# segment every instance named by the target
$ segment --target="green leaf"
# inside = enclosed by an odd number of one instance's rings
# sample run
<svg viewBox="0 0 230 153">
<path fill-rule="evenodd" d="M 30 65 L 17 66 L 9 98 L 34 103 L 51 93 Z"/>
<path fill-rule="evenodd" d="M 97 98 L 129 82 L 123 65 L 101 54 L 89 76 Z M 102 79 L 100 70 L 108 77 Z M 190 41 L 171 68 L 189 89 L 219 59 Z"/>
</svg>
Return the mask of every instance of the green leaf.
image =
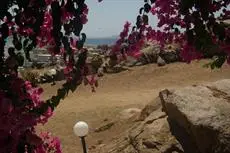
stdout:
<svg viewBox="0 0 230 153">
<path fill-rule="evenodd" d="M 60 98 L 60 99 L 64 99 L 66 95 L 66 90 L 64 89 L 58 89 L 57 94 Z"/>
<path fill-rule="evenodd" d="M 147 15 L 143 15 L 143 20 L 144 24 L 148 25 L 149 20 Z"/>
<path fill-rule="evenodd" d="M 149 12 L 151 9 L 151 5 L 150 5 L 147 3 L 145 3 L 144 8 L 145 12 L 148 13 L 149 13 Z"/>
<path fill-rule="evenodd" d="M 53 96 L 51 99 L 52 103 L 51 103 L 53 108 L 57 107 L 60 101 L 61 100 L 57 97 L 59 96 Z"/>
</svg>

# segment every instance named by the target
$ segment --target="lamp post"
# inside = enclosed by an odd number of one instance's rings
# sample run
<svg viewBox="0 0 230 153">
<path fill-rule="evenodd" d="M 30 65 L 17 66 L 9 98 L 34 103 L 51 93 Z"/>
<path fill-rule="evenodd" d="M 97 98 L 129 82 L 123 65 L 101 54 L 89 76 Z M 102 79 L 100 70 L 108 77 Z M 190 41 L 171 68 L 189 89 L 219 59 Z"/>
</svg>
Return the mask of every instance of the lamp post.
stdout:
<svg viewBox="0 0 230 153">
<path fill-rule="evenodd" d="M 82 144 L 83 149 L 83 153 L 87 153 L 86 145 L 85 140 L 86 135 L 87 135 L 89 130 L 88 125 L 86 122 L 80 121 L 76 123 L 73 128 L 74 132 L 75 135 L 79 137 L 80 137 Z"/>
</svg>

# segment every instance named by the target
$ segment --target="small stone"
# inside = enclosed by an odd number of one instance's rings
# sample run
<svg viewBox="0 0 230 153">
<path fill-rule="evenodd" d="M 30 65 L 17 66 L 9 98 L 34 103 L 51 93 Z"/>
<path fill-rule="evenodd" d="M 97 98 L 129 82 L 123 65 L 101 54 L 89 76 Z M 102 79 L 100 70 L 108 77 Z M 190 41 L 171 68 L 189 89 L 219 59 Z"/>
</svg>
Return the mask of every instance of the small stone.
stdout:
<svg viewBox="0 0 230 153">
<path fill-rule="evenodd" d="M 98 148 L 102 148 L 106 146 L 105 144 L 102 144 L 98 145 Z"/>
<path fill-rule="evenodd" d="M 95 132 L 100 133 L 98 132 L 102 132 L 108 130 L 113 126 L 114 126 L 115 123 L 113 122 L 106 124 L 100 127 L 95 129 Z"/>
<path fill-rule="evenodd" d="M 97 73 L 98 77 L 100 77 L 104 76 L 104 72 L 103 68 L 99 68 Z"/>
<path fill-rule="evenodd" d="M 97 143 L 99 145 L 103 143 L 103 140 L 98 140 Z"/>
<path fill-rule="evenodd" d="M 120 114 L 120 118 L 123 119 L 130 119 L 134 117 L 135 116 L 139 116 L 141 112 L 141 109 L 137 108 L 130 108 L 123 110 Z"/>
<path fill-rule="evenodd" d="M 97 146 L 93 145 L 89 147 L 89 151 L 90 150 L 96 149 L 96 147 Z"/>
<path fill-rule="evenodd" d="M 166 61 L 165 63 L 164 59 L 162 59 L 159 55 L 157 61 L 158 66 L 165 66 L 166 65 Z"/>
<path fill-rule="evenodd" d="M 134 65 L 137 66 L 142 66 L 144 64 L 140 62 L 138 62 Z"/>
</svg>

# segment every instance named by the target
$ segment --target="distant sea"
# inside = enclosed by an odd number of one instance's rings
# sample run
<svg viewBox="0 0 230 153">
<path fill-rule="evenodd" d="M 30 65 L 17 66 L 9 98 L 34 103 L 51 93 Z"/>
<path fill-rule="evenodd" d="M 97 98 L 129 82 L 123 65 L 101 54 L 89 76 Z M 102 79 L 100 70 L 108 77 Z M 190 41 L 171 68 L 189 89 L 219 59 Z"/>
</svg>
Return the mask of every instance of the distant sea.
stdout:
<svg viewBox="0 0 230 153">
<path fill-rule="evenodd" d="M 115 43 L 117 39 L 118 38 L 87 38 L 86 43 L 86 45 L 96 45 L 94 46 L 101 45 L 107 45 L 105 44 L 110 45 L 111 45 Z"/>
</svg>

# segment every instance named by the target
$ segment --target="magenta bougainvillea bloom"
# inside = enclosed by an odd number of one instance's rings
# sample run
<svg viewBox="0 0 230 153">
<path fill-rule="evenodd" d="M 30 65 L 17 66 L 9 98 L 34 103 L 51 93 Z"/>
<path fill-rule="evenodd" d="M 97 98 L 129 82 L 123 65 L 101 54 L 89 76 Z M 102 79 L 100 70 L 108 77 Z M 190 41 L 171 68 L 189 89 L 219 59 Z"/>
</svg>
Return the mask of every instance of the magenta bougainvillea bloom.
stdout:
<svg viewBox="0 0 230 153">
<path fill-rule="evenodd" d="M 81 20 L 82 24 L 86 24 L 88 21 L 87 16 L 84 14 L 81 15 Z"/>
<path fill-rule="evenodd" d="M 71 0 L 65 0 L 61 1 L 53 0 L 29 0 L 13 1 L 19 8 L 13 13 L 7 11 L 12 5 L 12 1 L 6 0 L 1 0 L 0 11 L 1 9 L 0 20 L 0 55 L 0 78 L 1 82 L 0 87 L 0 153 L 14 153 L 21 152 L 44 153 L 52 152 L 61 153 L 60 139 L 51 136 L 49 133 L 36 134 L 35 127 L 39 124 L 45 124 L 53 114 L 53 110 L 57 107 L 60 101 L 65 98 L 69 91 L 74 91 L 79 84 L 83 81 L 91 86 L 93 92 L 98 85 L 97 78 L 86 64 L 87 52 L 83 47 L 86 36 L 81 33 L 83 25 L 87 23 L 88 8 L 84 1 L 78 1 L 75 3 Z M 126 22 L 118 40 L 113 47 L 111 55 L 118 56 L 119 62 L 128 55 L 138 58 L 141 56 L 141 50 L 146 41 L 157 41 L 162 49 L 166 43 L 179 43 L 181 47 L 180 53 L 182 60 L 189 63 L 194 59 L 200 59 L 210 53 L 208 49 L 214 45 L 217 49 L 216 53 L 219 58 L 216 63 L 219 68 L 226 60 L 230 65 L 230 27 L 219 21 L 230 18 L 230 12 L 228 9 L 230 4 L 230 0 L 215 1 L 211 0 L 201 1 L 169 0 L 154 0 L 148 1 L 144 0 L 144 6 L 140 9 L 136 24 L 131 28 L 131 23 Z M 12 43 L 17 50 L 24 50 L 27 59 L 31 60 L 29 54 L 35 47 L 42 47 L 46 46 L 52 55 L 59 54 L 63 56 L 66 65 L 65 72 L 67 81 L 62 88 L 58 89 L 57 94 L 48 100 L 44 101 L 40 98 L 43 90 L 29 82 L 21 79 L 17 74 L 17 71 L 7 67 L 5 60 L 4 49 L 10 35 L 14 35 Z M 157 28 L 153 28 L 149 23 L 148 13 L 155 15 L 158 19 Z M 123 43 L 128 43 L 124 53 L 120 53 Z M 75 52 L 79 53 L 78 60 L 73 58 Z M 102 3 L 102 0 L 97 1 Z"/>
<path fill-rule="evenodd" d="M 133 31 L 129 32 L 127 37 L 126 31 L 124 30 L 120 33 L 120 37 L 115 46 L 114 47 L 114 51 L 118 51 L 120 49 L 120 45 L 124 42 L 124 39 L 128 39 L 130 45 L 128 50 L 131 52 L 136 52 L 140 46 L 139 40 L 157 41 L 160 45 L 163 50 L 164 45 L 170 43 L 176 43 L 180 44 L 181 48 L 181 57 L 184 61 L 189 62 L 194 59 L 200 59 L 201 57 L 212 56 L 221 53 L 221 56 L 220 56 L 222 64 L 218 64 L 220 67 L 224 62 L 225 60 L 229 59 L 229 50 L 228 46 L 230 38 L 229 31 L 229 27 L 219 21 L 230 18 L 230 11 L 226 8 L 230 8 L 230 1 L 225 0 L 221 1 L 193 1 L 189 2 L 176 0 L 155 0 L 153 1 L 147 1 L 144 6 L 140 10 L 140 14 L 138 15 L 136 24 Z M 158 18 L 157 28 L 152 28 L 151 25 L 148 25 L 148 17 L 146 16 L 149 12 L 154 15 Z M 217 47 L 216 52 L 212 54 L 213 51 L 209 51 L 210 46 Z M 140 55 L 136 53 L 132 55 Z M 135 36 L 137 32 L 138 37 Z"/>
<path fill-rule="evenodd" d="M 11 1 L 3 0 L 0 6 L 1 12 L 0 17 L 1 21 L 0 26 L 0 50 L 4 51 L 6 41 L 12 41 L 6 38 L 12 35 L 13 39 L 12 43 L 17 50 L 24 50 L 27 60 L 31 60 L 29 54 L 36 47 L 47 47 L 48 51 L 53 55 L 58 54 L 62 55 L 65 60 L 66 67 L 65 71 L 66 79 L 66 83 L 58 90 L 56 95 L 53 96 L 45 101 L 41 99 L 41 94 L 43 93 L 43 89 L 28 81 L 21 79 L 18 75 L 17 70 L 10 68 L 5 61 L 5 55 L 0 52 L 0 121 L 1 125 L 0 130 L 0 153 L 4 153 L 8 152 L 15 153 L 19 152 L 28 153 L 61 153 L 61 149 L 60 140 L 47 133 L 37 134 L 35 128 L 38 124 L 45 124 L 52 115 L 55 108 L 57 107 L 61 100 L 65 98 L 69 91 L 74 91 L 81 82 L 85 76 L 90 76 L 85 66 L 85 62 L 87 55 L 83 48 L 85 40 L 79 37 L 80 35 L 84 36 L 86 34 L 81 33 L 82 27 L 87 21 L 88 7 L 83 1 L 79 1 L 75 4 L 70 0 L 57 1 L 55 0 L 42 0 L 14 1 L 19 8 L 14 13 L 10 12 L 7 12 L 9 7 L 11 7 Z M 96 79 L 89 80 L 92 87 L 97 86 Z M 72 58 L 75 52 L 79 52 L 79 59 Z"/>
</svg>

